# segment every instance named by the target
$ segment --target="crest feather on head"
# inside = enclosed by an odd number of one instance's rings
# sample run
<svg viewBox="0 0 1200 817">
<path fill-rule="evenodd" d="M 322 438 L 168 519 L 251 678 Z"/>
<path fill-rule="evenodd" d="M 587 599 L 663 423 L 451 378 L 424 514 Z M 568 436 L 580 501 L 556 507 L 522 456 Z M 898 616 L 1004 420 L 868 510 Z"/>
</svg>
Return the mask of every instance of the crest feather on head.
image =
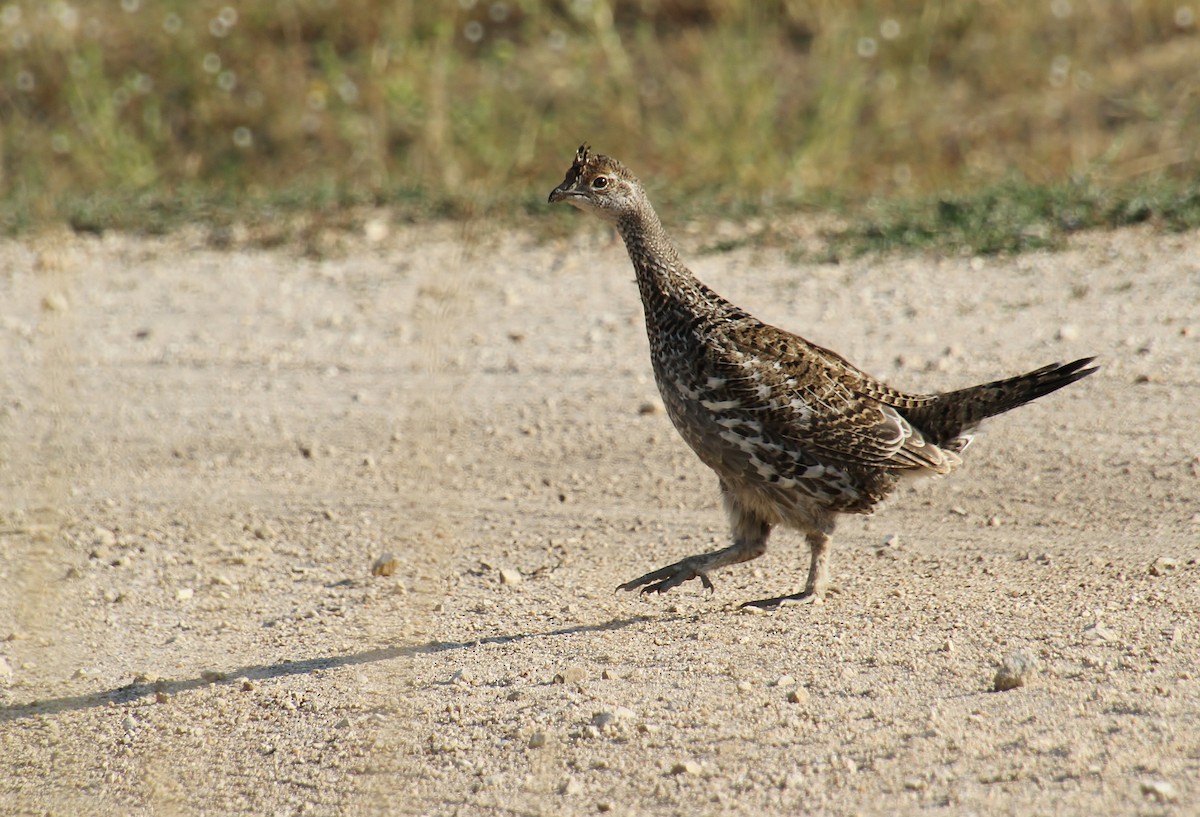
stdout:
<svg viewBox="0 0 1200 817">
<path fill-rule="evenodd" d="M 591 158 L 590 147 L 587 143 L 583 143 L 578 148 L 573 163 L 569 169 L 564 180 L 564 185 L 574 185 L 582 175 Z"/>
</svg>

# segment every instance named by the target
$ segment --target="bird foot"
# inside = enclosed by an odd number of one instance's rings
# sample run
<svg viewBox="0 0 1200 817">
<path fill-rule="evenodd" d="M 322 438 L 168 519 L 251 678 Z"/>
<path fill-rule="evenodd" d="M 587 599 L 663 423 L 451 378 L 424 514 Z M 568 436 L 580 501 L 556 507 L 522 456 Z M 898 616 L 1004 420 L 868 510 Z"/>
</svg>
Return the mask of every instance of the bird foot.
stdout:
<svg viewBox="0 0 1200 817">
<path fill-rule="evenodd" d="M 764 610 L 774 610 L 785 604 L 823 604 L 827 594 L 837 594 L 842 592 L 840 587 L 831 584 L 820 591 L 808 589 L 799 593 L 777 597 L 746 602 L 742 604 L 740 608 L 752 607 Z"/>
<path fill-rule="evenodd" d="M 698 578 L 706 590 L 712 591 L 715 587 L 701 567 L 696 557 L 690 557 L 674 564 L 656 570 L 618 586 L 619 590 L 632 591 L 641 587 L 641 594 L 654 593 L 664 593 L 690 580 Z"/>
</svg>

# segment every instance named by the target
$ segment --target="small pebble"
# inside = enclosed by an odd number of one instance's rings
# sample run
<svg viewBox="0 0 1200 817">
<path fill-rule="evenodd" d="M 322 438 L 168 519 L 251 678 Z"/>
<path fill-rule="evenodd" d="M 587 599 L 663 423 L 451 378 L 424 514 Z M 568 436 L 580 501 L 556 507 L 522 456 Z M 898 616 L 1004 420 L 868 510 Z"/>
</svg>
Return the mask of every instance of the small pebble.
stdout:
<svg viewBox="0 0 1200 817">
<path fill-rule="evenodd" d="M 806 703 L 810 700 L 810 694 L 804 687 L 798 687 L 789 691 L 787 698 L 789 703 L 801 704 Z"/>
<path fill-rule="evenodd" d="M 475 685 L 476 681 L 475 676 L 468 670 L 464 668 L 454 672 L 449 681 L 454 684 L 471 685 Z"/>
<path fill-rule="evenodd" d="M 772 683 L 771 686 L 780 687 L 787 687 L 795 685 L 796 682 L 793 676 L 785 674 L 781 676 Z"/>
<path fill-rule="evenodd" d="M 598 728 L 603 729 L 624 722 L 630 721 L 636 719 L 636 714 L 631 709 L 624 707 L 617 707 L 612 710 L 607 710 L 594 713 L 592 720 L 592 724 Z"/>
<path fill-rule="evenodd" d="M 576 684 L 585 681 L 588 673 L 580 666 L 570 666 L 556 674 L 553 679 L 554 684 Z"/>
<path fill-rule="evenodd" d="M 210 683 L 214 683 L 222 681 L 226 679 L 226 675 L 224 672 L 216 670 L 208 669 L 201 671 L 200 676 L 203 680 Z"/>
<path fill-rule="evenodd" d="M 1176 559 L 1168 557 L 1159 557 L 1149 566 L 1149 573 L 1153 576 L 1164 576 L 1173 573 L 1177 570 L 1179 565 Z"/>
<path fill-rule="evenodd" d="M 569 796 L 577 795 L 583 791 L 583 786 L 575 777 L 568 777 L 559 787 L 558 791 L 561 794 Z"/>
<path fill-rule="evenodd" d="M 541 731 L 536 731 L 528 738 L 527 746 L 532 749 L 536 749 L 544 747 L 546 744 L 548 739 L 546 733 Z"/>
<path fill-rule="evenodd" d="M 1016 651 L 1005 657 L 993 678 L 993 691 L 1005 691 L 1024 686 L 1036 670 L 1037 662 L 1034 657 L 1024 651 Z"/>
<path fill-rule="evenodd" d="M 1177 793 L 1176 787 L 1168 781 L 1156 779 L 1141 782 L 1141 790 L 1144 795 L 1152 798 L 1160 803 L 1172 802 L 1176 799 Z"/>
<path fill-rule="evenodd" d="M 508 568 L 501 568 L 499 571 L 500 580 L 502 585 L 513 586 L 520 585 L 523 581 L 523 577 L 519 570 Z"/>
<path fill-rule="evenodd" d="M 655 415 L 661 413 L 663 409 L 662 403 L 647 401 L 639 405 L 638 411 L 639 415 L 647 416 L 648 415 Z"/>
<path fill-rule="evenodd" d="M 380 218 L 371 218 L 363 226 L 363 234 L 365 239 L 370 243 L 375 244 L 384 240 L 389 235 L 389 226 L 387 222 Z"/>
<path fill-rule="evenodd" d="M 676 762 L 671 769 L 671 775 L 677 775 L 687 774 L 695 776 L 700 774 L 702 770 L 700 764 L 695 761 Z"/>
<path fill-rule="evenodd" d="M 186 588 L 180 588 L 176 593 L 176 599 L 181 602 L 190 600 L 194 595 L 194 588 L 184 587 Z"/>
<path fill-rule="evenodd" d="M 385 577 L 393 575 L 398 568 L 398 561 L 394 555 L 390 553 L 385 553 L 375 560 L 371 568 L 371 575 L 378 577 Z"/>
<path fill-rule="evenodd" d="M 50 312 L 65 312 L 69 310 L 70 305 L 66 296 L 60 292 L 53 292 L 47 294 L 42 298 L 41 305 L 43 311 Z"/>
<path fill-rule="evenodd" d="M 751 682 L 746 680 L 737 682 L 737 688 L 739 692 L 749 692 L 752 690 L 753 686 Z"/>
</svg>

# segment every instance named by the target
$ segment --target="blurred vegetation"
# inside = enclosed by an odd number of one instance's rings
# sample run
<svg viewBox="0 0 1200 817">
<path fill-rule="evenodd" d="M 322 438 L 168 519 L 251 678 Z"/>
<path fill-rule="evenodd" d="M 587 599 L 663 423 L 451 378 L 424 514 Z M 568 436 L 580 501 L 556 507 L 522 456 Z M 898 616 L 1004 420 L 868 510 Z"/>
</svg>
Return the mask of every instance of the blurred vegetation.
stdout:
<svg viewBox="0 0 1200 817">
<path fill-rule="evenodd" d="M 1200 9 L 1181 0 L 1003 2 L 999 0 L 410 0 L 0 0 L 0 231 L 11 233 L 45 221 L 66 220 L 78 229 L 166 229 L 185 221 L 271 220 L 281 213 L 344 211 L 358 205 L 386 205 L 404 217 L 537 214 L 581 141 L 623 159 L 648 182 L 659 205 L 677 208 L 672 218 L 751 215 L 833 206 L 853 215 L 850 241 L 870 246 L 953 242 L 992 252 L 1037 244 L 1037 233 L 1151 220 L 1176 229 L 1200 225 Z"/>
</svg>

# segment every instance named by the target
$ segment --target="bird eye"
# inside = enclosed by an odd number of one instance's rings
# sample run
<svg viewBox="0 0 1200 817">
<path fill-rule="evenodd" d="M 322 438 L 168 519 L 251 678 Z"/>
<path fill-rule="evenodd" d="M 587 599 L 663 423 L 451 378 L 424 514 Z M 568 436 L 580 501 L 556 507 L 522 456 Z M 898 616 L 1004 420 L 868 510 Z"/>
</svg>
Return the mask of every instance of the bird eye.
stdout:
<svg viewBox="0 0 1200 817">
<path fill-rule="evenodd" d="M 603 176 L 598 176 L 593 180 L 591 185 L 594 190 L 604 190 L 608 185 L 608 179 Z"/>
</svg>

